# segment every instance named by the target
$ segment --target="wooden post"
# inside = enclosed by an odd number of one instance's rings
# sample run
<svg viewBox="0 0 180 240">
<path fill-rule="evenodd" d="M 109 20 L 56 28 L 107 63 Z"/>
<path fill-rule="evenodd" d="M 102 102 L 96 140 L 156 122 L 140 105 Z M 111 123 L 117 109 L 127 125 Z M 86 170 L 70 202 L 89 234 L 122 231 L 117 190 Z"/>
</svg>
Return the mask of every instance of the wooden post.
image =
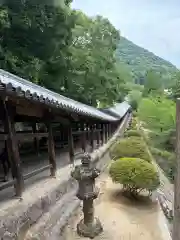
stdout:
<svg viewBox="0 0 180 240">
<path fill-rule="evenodd" d="M 48 148 L 49 158 L 49 162 L 51 165 L 50 172 L 52 177 L 55 177 L 56 175 L 56 168 L 57 168 L 56 164 L 55 151 L 54 140 L 52 130 L 52 123 L 47 123 L 46 126 L 47 124 L 48 134 Z"/>
<path fill-rule="evenodd" d="M 19 151 L 17 142 L 16 137 L 15 125 L 14 120 L 14 115 L 15 115 L 12 107 L 10 104 L 10 103 L 3 101 L 5 121 L 4 124 L 5 133 L 6 132 L 8 133 L 7 144 L 9 158 L 11 165 L 12 176 L 16 179 L 15 189 L 16 195 L 17 197 L 21 197 L 24 190 L 24 183 L 22 171 L 20 161 Z"/>
<path fill-rule="evenodd" d="M 36 136 L 34 139 L 34 148 L 37 155 L 39 155 L 39 151 L 40 153 L 39 148 L 39 140 Z M 37 124 L 34 122 L 32 125 L 33 133 L 37 133 Z"/>
<path fill-rule="evenodd" d="M 108 124 L 105 124 L 105 137 L 107 143 L 108 140 Z"/>
<path fill-rule="evenodd" d="M 97 145 L 100 146 L 100 124 L 95 125 L 97 126 Z"/>
<path fill-rule="evenodd" d="M 92 148 L 92 152 L 94 149 L 94 125 L 92 124 L 90 124 L 90 144 Z"/>
<path fill-rule="evenodd" d="M 109 123 L 109 129 L 108 127 L 109 131 L 109 137 L 110 139 L 112 135 L 111 124 L 111 123 Z"/>
<path fill-rule="evenodd" d="M 101 135 L 100 133 L 101 136 L 101 141 L 103 146 L 104 142 L 103 131 L 103 124 L 101 122 L 100 126 L 101 130 Z"/>
<path fill-rule="evenodd" d="M 174 212 L 173 225 L 173 229 L 172 240 L 179 240 L 180 238 L 180 99 L 177 99 L 176 104 L 176 165 L 177 163 L 175 170 L 176 168 L 174 187 Z"/>
<path fill-rule="evenodd" d="M 109 138 L 109 124 L 106 125 L 107 133 L 107 142 Z"/>
<path fill-rule="evenodd" d="M 81 125 L 81 129 L 80 130 L 82 131 L 81 136 L 81 143 L 82 149 L 85 153 L 86 151 L 86 138 L 85 125 L 83 122 Z"/>
<path fill-rule="evenodd" d="M 106 143 L 106 133 L 105 124 L 103 124 L 103 143 Z"/>
<path fill-rule="evenodd" d="M 68 143 L 69 153 L 70 163 L 74 163 L 74 154 L 75 156 L 74 151 L 74 144 L 72 132 L 72 128 L 69 124 L 68 129 Z"/>
</svg>

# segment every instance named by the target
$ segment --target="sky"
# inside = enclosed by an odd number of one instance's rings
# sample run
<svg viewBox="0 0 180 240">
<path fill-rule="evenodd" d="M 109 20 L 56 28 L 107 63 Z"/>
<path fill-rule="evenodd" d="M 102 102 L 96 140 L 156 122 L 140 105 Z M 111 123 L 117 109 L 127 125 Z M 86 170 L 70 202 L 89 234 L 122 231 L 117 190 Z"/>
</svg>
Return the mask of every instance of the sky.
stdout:
<svg viewBox="0 0 180 240">
<path fill-rule="evenodd" d="M 159 56 L 169 61 L 175 65 L 180 69 L 180 0 L 74 0 L 72 4 L 73 8 L 81 10 L 90 16 L 93 16 L 98 14 L 108 18 L 115 27 L 120 30 L 122 36 L 126 37 L 133 42 L 138 45 L 145 48 Z"/>
</svg>

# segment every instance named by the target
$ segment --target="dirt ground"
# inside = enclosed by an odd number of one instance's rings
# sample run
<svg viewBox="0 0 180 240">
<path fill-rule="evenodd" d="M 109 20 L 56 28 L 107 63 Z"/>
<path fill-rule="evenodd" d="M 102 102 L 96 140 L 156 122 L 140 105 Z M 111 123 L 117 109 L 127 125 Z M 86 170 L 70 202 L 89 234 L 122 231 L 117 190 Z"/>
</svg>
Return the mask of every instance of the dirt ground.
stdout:
<svg viewBox="0 0 180 240">
<path fill-rule="evenodd" d="M 140 202 L 136 200 L 130 200 L 124 196 L 121 191 L 121 186 L 114 184 L 108 176 L 105 174 L 97 184 L 101 187 L 100 195 L 98 199 L 95 203 L 95 214 L 100 220 L 105 231 L 94 239 L 97 240 L 145 240 L 166 240 L 170 239 L 166 228 L 165 221 L 162 215 L 159 205 L 156 200 L 156 196 L 154 196 L 152 200 L 147 200 L 147 198 L 143 197 Z M 82 217 L 82 215 L 78 214 L 73 222 L 66 230 L 66 240 L 84 240 L 88 238 L 80 238 L 76 233 L 76 226 L 78 222 Z"/>
</svg>

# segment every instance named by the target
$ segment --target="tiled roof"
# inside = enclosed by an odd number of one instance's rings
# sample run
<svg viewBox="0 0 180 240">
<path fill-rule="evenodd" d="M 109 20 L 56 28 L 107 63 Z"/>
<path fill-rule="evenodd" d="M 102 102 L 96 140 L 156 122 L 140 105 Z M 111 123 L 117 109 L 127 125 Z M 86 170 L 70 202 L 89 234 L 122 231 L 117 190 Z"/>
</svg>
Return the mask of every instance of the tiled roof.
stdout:
<svg viewBox="0 0 180 240">
<path fill-rule="evenodd" d="M 22 97 L 29 99 L 33 101 L 38 101 L 47 105 L 61 109 L 65 109 L 71 112 L 77 113 L 81 115 L 98 119 L 105 121 L 116 121 L 119 119 L 118 118 L 101 111 L 95 108 L 76 101 L 63 96 L 59 94 L 42 87 L 37 85 L 17 76 L 5 71 L 1 69 L 0 70 L 0 91 L 6 91 L 7 94 L 11 94 L 13 93 L 17 95 L 15 96 Z M 125 109 L 121 111 L 124 113 Z"/>
</svg>

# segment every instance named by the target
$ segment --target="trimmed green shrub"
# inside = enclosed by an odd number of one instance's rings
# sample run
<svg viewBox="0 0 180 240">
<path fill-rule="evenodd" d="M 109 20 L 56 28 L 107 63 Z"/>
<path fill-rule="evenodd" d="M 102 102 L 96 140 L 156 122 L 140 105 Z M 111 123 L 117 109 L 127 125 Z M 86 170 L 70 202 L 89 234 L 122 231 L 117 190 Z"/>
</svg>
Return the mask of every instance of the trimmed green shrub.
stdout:
<svg viewBox="0 0 180 240">
<path fill-rule="evenodd" d="M 142 159 L 138 158 L 121 158 L 116 161 L 112 162 L 112 163 L 109 170 L 110 178 L 111 176 L 113 182 L 122 184 L 123 185 L 123 189 L 129 192 L 136 194 L 143 190 L 147 190 L 147 191 L 151 192 L 156 189 L 159 186 L 160 182 L 159 175 L 153 164 L 149 163 L 146 161 Z"/>
<path fill-rule="evenodd" d="M 136 130 L 128 130 L 130 131 L 126 131 L 124 135 L 125 137 L 129 137 L 133 136 L 137 137 L 141 137 L 141 135 L 140 131 Z"/>
<path fill-rule="evenodd" d="M 146 160 L 147 162 L 151 162 L 151 157 L 147 150 L 147 148 L 142 138 L 132 136 L 134 137 L 130 137 L 123 139 L 118 143 L 115 146 L 111 151 L 111 157 L 114 159 L 118 159 L 124 157 L 129 157 L 140 158 Z"/>
</svg>

